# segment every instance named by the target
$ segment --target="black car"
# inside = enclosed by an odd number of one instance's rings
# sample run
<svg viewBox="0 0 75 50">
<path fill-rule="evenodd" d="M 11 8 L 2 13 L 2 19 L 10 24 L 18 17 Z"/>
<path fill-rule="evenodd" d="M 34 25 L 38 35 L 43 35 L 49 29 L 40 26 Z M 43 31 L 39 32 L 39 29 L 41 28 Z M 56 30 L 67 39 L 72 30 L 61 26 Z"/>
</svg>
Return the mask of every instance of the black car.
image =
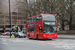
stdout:
<svg viewBox="0 0 75 50">
<path fill-rule="evenodd" d="M 14 34 L 15 39 L 17 37 L 21 38 L 19 37 L 24 37 L 25 39 L 26 36 L 27 35 L 21 32 L 18 32 Z"/>
</svg>

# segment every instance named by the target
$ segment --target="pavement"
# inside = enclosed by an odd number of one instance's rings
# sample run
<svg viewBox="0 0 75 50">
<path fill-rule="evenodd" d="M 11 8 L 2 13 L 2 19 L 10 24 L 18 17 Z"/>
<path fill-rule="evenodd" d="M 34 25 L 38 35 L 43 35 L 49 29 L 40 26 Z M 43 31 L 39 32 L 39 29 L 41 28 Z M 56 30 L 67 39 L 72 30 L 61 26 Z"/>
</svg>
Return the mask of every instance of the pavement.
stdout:
<svg viewBox="0 0 75 50">
<path fill-rule="evenodd" d="M 58 38 L 62 38 L 71 39 L 75 39 L 75 35 L 59 35 L 58 33 Z"/>
</svg>

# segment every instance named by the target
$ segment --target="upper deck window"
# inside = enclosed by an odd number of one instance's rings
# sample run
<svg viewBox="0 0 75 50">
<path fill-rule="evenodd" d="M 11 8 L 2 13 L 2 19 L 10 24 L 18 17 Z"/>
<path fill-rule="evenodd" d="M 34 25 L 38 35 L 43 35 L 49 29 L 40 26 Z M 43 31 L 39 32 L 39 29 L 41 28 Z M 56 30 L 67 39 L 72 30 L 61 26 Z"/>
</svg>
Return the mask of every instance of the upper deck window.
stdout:
<svg viewBox="0 0 75 50">
<path fill-rule="evenodd" d="M 27 19 L 27 23 L 39 21 L 41 21 L 41 16 L 36 16 L 38 17 L 32 17 L 34 18 Z"/>
<path fill-rule="evenodd" d="M 32 18 L 28 19 L 31 21 L 28 22 L 32 22 Z"/>
<path fill-rule="evenodd" d="M 36 21 L 40 21 L 41 20 L 41 16 L 37 16 L 36 19 Z"/>
<path fill-rule="evenodd" d="M 29 21 L 31 20 L 27 19 L 27 23 L 29 23 Z"/>
<path fill-rule="evenodd" d="M 36 21 L 36 17 L 34 17 L 33 20 L 34 23 Z"/>
</svg>

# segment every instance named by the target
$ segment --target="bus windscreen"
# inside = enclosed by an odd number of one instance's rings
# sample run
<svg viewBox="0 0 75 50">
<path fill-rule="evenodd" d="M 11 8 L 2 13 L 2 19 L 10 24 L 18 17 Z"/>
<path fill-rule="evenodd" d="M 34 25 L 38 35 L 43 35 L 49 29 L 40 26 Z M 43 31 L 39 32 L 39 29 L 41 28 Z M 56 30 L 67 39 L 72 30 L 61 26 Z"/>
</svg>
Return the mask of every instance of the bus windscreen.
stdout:
<svg viewBox="0 0 75 50">
<path fill-rule="evenodd" d="M 46 33 L 56 33 L 56 25 L 55 16 L 53 15 L 43 15 L 43 32 Z"/>
</svg>

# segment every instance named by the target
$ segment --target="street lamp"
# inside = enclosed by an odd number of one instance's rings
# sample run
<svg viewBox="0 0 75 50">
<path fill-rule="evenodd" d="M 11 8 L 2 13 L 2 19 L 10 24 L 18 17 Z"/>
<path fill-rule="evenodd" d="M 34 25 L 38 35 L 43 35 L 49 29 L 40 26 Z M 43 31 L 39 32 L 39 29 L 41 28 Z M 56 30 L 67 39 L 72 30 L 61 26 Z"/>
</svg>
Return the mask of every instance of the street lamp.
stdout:
<svg viewBox="0 0 75 50">
<path fill-rule="evenodd" d="M 9 17 L 10 29 L 10 39 L 11 37 L 11 12 L 10 9 L 11 11 L 10 6 L 10 0 L 9 1 Z"/>
</svg>

